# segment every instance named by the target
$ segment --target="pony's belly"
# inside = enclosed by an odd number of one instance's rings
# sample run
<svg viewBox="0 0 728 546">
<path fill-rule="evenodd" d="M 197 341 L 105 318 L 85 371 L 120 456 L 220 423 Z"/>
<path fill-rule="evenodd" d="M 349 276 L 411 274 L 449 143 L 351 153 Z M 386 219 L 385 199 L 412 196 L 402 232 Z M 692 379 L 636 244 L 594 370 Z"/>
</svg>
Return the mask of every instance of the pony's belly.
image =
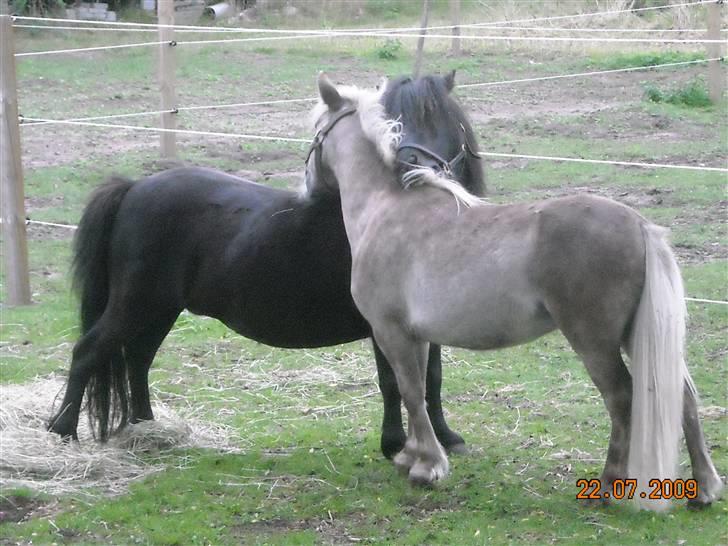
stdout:
<svg viewBox="0 0 728 546">
<path fill-rule="evenodd" d="M 467 300 L 442 302 L 435 306 L 415 309 L 412 315 L 411 324 L 412 331 L 418 338 L 439 344 L 478 350 L 496 349 L 524 343 L 537 338 L 555 329 L 555 323 L 538 299 L 522 294 L 516 297 L 505 296 L 500 294 L 494 297 L 472 297 Z"/>
<path fill-rule="evenodd" d="M 286 348 L 312 348 L 333 346 L 371 336 L 371 329 L 354 305 L 348 293 L 333 289 L 328 298 L 318 297 L 314 301 L 293 297 L 282 298 L 278 295 L 260 291 L 247 297 L 230 295 L 224 302 L 213 307 L 208 302 L 189 305 L 188 309 L 193 313 L 212 317 L 217 319 L 242 336 L 270 346 Z M 306 291 L 302 288 L 301 292 L 306 295 Z"/>
</svg>

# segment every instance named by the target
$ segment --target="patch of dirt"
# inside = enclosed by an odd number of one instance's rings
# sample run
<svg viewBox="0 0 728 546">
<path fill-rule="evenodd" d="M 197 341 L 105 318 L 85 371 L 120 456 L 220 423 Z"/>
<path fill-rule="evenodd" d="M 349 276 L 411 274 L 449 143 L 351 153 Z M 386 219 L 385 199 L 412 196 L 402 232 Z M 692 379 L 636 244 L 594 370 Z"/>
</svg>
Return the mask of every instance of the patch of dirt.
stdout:
<svg viewBox="0 0 728 546">
<path fill-rule="evenodd" d="M 40 500 L 32 497 L 13 495 L 7 496 L 0 496 L 0 525 L 10 523 L 17 523 L 25 520 L 40 512 L 47 513 L 49 508 L 56 502 Z"/>
<path fill-rule="evenodd" d="M 500 85 L 495 87 L 473 88 L 461 87 L 456 91 L 475 125 L 492 123 L 496 125 L 503 122 L 518 119 L 554 116 L 582 115 L 626 107 L 643 102 L 643 81 L 648 80 L 654 85 L 662 88 L 678 86 L 705 72 L 703 68 L 683 68 L 680 72 L 655 70 L 650 72 L 615 73 L 606 75 L 562 80 L 551 80 Z M 482 81 L 493 79 L 483 74 Z"/>
<path fill-rule="evenodd" d="M 569 121 L 564 121 L 561 117 L 554 119 L 555 117 L 538 118 L 534 121 L 524 123 L 523 133 L 530 136 L 561 136 L 573 138 L 585 138 L 605 140 L 652 141 L 664 142 L 705 140 L 714 137 L 714 129 L 694 123 L 690 120 L 674 118 L 655 113 L 646 112 L 641 107 L 629 106 L 587 110 L 582 113 L 578 108 L 574 110 Z"/>
<path fill-rule="evenodd" d="M 674 71 L 619 73 L 602 76 L 478 88 L 456 87 L 456 92 L 480 136 L 481 147 L 487 151 L 503 132 L 522 135 L 565 137 L 619 141 L 657 141 L 664 143 L 708 140 L 720 124 L 718 115 L 714 125 L 645 112 L 643 106 L 643 81 L 662 88 L 674 87 L 704 73 L 704 67 L 696 66 Z M 55 125 L 22 129 L 23 165 L 27 169 L 55 166 L 78 162 L 87 154 L 99 162 L 134 153 L 153 157 L 157 154 L 158 136 L 153 133 Z M 21 101 L 38 109 L 28 110 L 28 115 L 63 117 L 81 115 L 72 104 L 80 104 L 87 112 L 156 110 L 157 92 L 154 86 L 120 87 L 119 82 L 101 82 L 91 88 L 67 98 L 69 82 L 37 78 L 22 82 Z M 182 156 L 190 151 L 212 159 L 225 160 L 227 170 L 247 179 L 263 183 L 272 179 L 275 185 L 296 188 L 301 183 L 303 151 L 282 143 L 277 149 L 251 152 L 244 147 L 247 141 L 221 137 L 178 134 L 177 138 Z M 309 103 L 284 104 L 182 112 L 178 119 L 178 127 L 207 131 L 311 137 L 308 121 Z M 269 72 L 279 67 L 280 61 L 274 56 L 251 52 L 247 60 L 260 66 L 260 78 L 247 82 L 246 91 L 253 92 L 241 99 L 239 84 L 222 80 L 200 95 L 201 91 L 180 92 L 180 103 L 185 105 L 264 100 L 270 98 L 267 92 L 255 92 L 255 84 L 263 82 Z M 343 59 L 333 71 L 340 82 L 371 86 L 382 74 Z M 680 249 L 679 254 L 690 264 L 726 255 L 726 249 L 709 246 L 701 249 Z M 696 165 L 719 165 L 723 159 L 708 152 L 697 157 L 670 157 L 671 162 Z M 71 238 L 70 229 L 36 227 L 31 232 L 31 238 Z M 472 83 L 502 79 L 502 69 L 495 65 L 467 77 Z M 630 193 L 617 199 L 636 208 L 670 196 L 645 197 Z M 528 160 L 487 160 L 488 169 L 517 168 L 527 165 Z M 143 166 L 145 175 L 156 172 L 179 162 L 147 161 Z M 312 88 L 281 89 L 279 96 L 298 97 L 316 94 Z M 30 199 L 27 214 L 32 218 L 35 211 L 57 206 L 56 202 L 41 202 Z M 154 116 L 118 121 L 123 123 L 155 125 L 159 120 Z M 532 53 L 512 52 L 525 68 L 533 64 Z M 540 51 L 539 62 L 546 63 L 558 56 Z M 67 112 L 65 116 L 45 113 L 54 111 Z M 525 69 L 519 72 L 527 77 L 529 70 Z M 597 193 L 609 195 L 609 189 Z M 464 75 L 458 83 L 466 84 Z"/>
<path fill-rule="evenodd" d="M 526 386 L 517 384 L 515 385 L 508 385 L 495 389 L 486 389 L 485 392 L 477 391 L 473 392 L 469 391 L 453 397 L 452 400 L 458 403 L 467 403 L 475 401 L 487 401 L 506 406 L 509 409 L 534 409 L 540 406 L 526 397 L 528 390 Z"/>
<path fill-rule="evenodd" d="M 318 536 L 317 544 L 337 545 L 352 544 L 361 542 L 369 537 L 356 536 L 349 531 L 350 528 L 367 519 L 365 514 L 347 514 L 342 519 L 336 518 L 329 512 L 326 517 L 319 519 L 288 520 L 280 518 L 238 524 L 231 527 L 232 534 L 244 541 L 250 537 L 263 535 L 275 540 L 277 535 L 293 531 L 312 530 L 316 532 Z"/>
<path fill-rule="evenodd" d="M 254 152 L 247 152 L 240 150 L 232 151 L 228 149 L 208 148 L 204 145 L 200 147 L 207 151 L 207 155 L 211 158 L 219 158 L 235 160 L 243 164 L 248 165 L 264 162 L 272 162 L 290 159 L 291 154 L 285 150 L 260 151 Z"/>
</svg>

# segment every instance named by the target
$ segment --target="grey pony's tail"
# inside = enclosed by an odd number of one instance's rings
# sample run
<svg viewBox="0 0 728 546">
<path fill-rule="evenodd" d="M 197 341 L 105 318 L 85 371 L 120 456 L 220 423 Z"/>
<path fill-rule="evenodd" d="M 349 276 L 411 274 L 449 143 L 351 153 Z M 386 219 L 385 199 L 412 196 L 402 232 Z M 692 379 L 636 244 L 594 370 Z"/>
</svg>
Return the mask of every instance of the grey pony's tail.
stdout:
<svg viewBox="0 0 728 546">
<path fill-rule="evenodd" d="M 677 470 L 679 447 L 681 437 L 684 389 L 686 385 L 695 393 L 695 388 L 684 359 L 687 310 L 685 304 L 683 283 L 676 260 L 666 240 L 667 229 L 645 223 L 642 227 L 646 252 L 645 282 L 627 349 L 631 362 L 633 388 L 628 476 L 636 479 L 640 489 L 648 494 L 653 488 L 648 487 L 651 479 L 675 479 Z M 638 493 L 635 497 L 640 507 L 658 511 L 669 508 L 669 501 L 644 499 Z"/>
</svg>

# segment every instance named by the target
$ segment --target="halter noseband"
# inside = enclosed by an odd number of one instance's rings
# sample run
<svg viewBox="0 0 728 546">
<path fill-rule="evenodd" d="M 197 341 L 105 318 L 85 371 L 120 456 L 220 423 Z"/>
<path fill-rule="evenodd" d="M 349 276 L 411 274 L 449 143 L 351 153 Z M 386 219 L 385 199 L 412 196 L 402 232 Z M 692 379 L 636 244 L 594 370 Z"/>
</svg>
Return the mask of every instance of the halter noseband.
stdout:
<svg viewBox="0 0 728 546">
<path fill-rule="evenodd" d="M 464 135 L 464 141 L 460 147 L 460 151 L 449 161 L 443 158 L 435 152 L 425 147 L 415 143 L 402 143 L 397 148 L 397 152 L 404 149 L 414 149 L 424 154 L 435 161 L 442 172 L 447 176 L 452 176 L 454 167 L 468 155 L 479 160 L 481 156 L 473 150 L 468 140 L 465 128 L 461 122 L 460 126 Z M 397 162 L 403 165 L 417 167 L 418 165 L 399 160 Z"/>
<path fill-rule="evenodd" d="M 338 112 L 321 128 L 317 131 L 306 155 L 305 164 L 308 164 L 311 154 L 315 152 L 314 159 L 315 162 L 316 176 L 322 176 L 322 168 L 321 149 L 324 139 L 328 134 L 341 119 L 353 114 L 358 110 L 353 106 L 348 106 Z"/>
</svg>

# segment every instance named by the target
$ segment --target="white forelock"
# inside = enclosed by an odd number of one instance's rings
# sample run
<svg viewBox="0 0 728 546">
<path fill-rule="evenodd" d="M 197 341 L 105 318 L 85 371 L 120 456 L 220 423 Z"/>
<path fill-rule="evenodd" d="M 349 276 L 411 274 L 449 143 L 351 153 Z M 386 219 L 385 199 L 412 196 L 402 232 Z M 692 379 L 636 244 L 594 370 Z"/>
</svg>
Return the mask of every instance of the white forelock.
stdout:
<svg viewBox="0 0 728 546">
<path fill-rule="evenodd" d="M 352 102 L 356 108 L 362 129 L 369 140 L 375 144 L 379 154 L 386 165 L 393 168 L 396 155 L 396 149 L 401 139 L 401 123 L 396 120 L 387 119 L 385 109 L 381 102 L 387 82 L 384 78 L 378 89 L 374 90 L 342 85 L 337 86 L 337 90 L 342 97 Z M 327 105 L 321 99 L 312 111 L 311 116 L 312 123 L 315 124 L 328 109 Z"/>
</svg>

